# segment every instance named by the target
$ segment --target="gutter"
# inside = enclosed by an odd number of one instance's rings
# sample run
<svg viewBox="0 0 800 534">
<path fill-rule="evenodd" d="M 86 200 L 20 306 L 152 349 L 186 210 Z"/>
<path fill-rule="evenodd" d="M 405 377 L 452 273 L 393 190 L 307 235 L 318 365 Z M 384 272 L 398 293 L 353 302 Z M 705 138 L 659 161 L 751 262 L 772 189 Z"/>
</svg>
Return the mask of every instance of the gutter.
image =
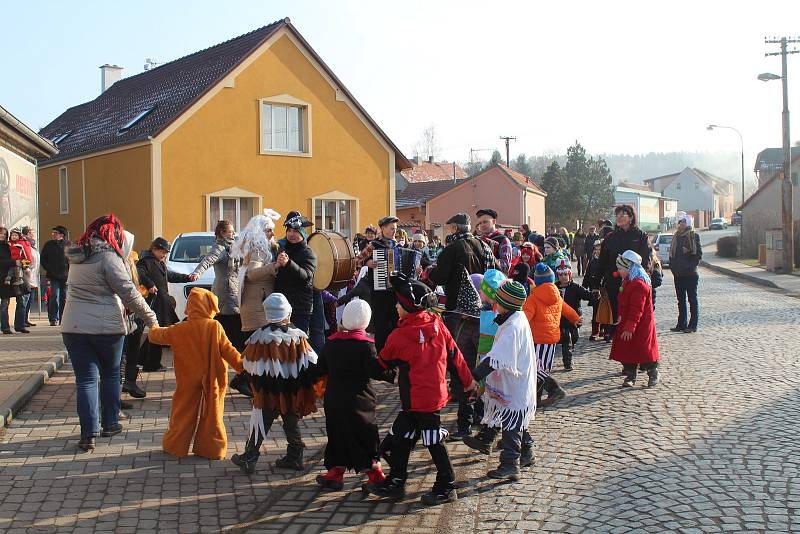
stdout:
<svg viewBox="0 0 800 534">
<path fill-rule="evenodd" d="M 52 156 L 58 153 L 58 148 L 53 143 L 39 135 L 1 106 L 0 107 L 0 119 L 6 122 L 10 125 L 15 128 L 43 151 L 48 156 Z"/>
</svg>

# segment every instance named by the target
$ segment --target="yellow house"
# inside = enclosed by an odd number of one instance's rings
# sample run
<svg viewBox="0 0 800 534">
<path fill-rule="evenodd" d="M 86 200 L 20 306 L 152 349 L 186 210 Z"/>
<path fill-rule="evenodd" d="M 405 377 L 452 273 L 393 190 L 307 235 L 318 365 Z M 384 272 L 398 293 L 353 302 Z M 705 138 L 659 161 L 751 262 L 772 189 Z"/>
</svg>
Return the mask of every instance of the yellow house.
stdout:
<svg viewBox="0 0 800 534">
<path fill-rule="evenodd" d="M 412 166 L 298 32 L 287 18 L 239 37 L 119 81 L 120 67 L 103 65 L 103 93 L 94 100 L 69 109 L 42 130 L 44 136 L 55 141 L 60 154 L 40 162 L 40 211 L 42 228 L 64 225 L 75 235 L 98 215 L 113 211 L 138 238 L 139 246 L 158 235 L 171 239 L 181 232 L 211 230 L 219 219 L 230 219 L 238 229 L 266 206 L 284 214 L 293 209 L 303 212 L 319 227 L 350 235 L 394 210 L 395 172 Z"/>
</svg>

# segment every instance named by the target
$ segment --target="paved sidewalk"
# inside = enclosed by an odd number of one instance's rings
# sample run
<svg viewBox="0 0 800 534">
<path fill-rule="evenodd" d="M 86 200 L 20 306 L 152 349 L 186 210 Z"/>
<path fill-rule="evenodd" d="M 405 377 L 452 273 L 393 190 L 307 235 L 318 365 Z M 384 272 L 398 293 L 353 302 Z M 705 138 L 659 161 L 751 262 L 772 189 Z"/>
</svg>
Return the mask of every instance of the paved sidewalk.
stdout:
<svg viewBox="0 0 800 534">
<path fill-rule="evenodd" d="M 60 328 L 47 326 L 46 316 L 41 319 L 32 314 L 31 320 L 39 326 L 30 328 L 31 334 L 0 335 L 0 428 L 6 425 L 24 404 L 55 371 L 66 359 L 65 350 L 61 341 Z"/>
<path fill-rule="evenodd" d="M 800 276 L 776 273 L 762 268 L 745 264 L 730 258 L 722 258 L 716 254 L 716 243 L 703 245 L 703 258 L 701 265 L 723 274 L 775 289 L 780 289 L 794 296 L 800 296 Z"/>
</svg>

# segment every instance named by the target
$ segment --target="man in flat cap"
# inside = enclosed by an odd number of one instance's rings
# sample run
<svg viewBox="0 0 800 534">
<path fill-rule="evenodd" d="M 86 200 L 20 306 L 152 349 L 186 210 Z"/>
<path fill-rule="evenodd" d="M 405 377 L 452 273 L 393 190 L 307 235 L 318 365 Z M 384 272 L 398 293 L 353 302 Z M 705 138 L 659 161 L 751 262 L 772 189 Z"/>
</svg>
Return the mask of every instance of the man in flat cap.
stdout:
<svg viewBox="0 0 800 534">
<path fill-rule="evenodd" d="M 474 368 L 477 362 L 477 348 L 480 328 L 479 319 L 458 311 L 459 296 L 462 291 L 472 290 L 462 283 L 470 274 L 477 273 L 483 274 L 488 269 L 498 268 L 498 263 L 488 245 L 477 238 L 470 232 L 470 217 L 464 213 L 458 213 L 447 221 L 450 233 L 450 241 L 437 258 L 437 262 L 429 272 L 429 280 L 444 287 L 446 298 L 445 309 L 443 319 L 470 369 Z M 459 402 L 457 422 L 458 430 L 450 435 L 454 439 L 460 439 L 469 434 L 471 425 L 480 423 L 480 413 L 476 413 L 474 402 L 470 402 L 463 392 L 456 388 L 455 395 Z"/>
<path fill-rule="evenodd" d="M 489 245 L 494 255 L 500 263 L 500 270 L 504 273 L 509 273 L 513 256 L 513 248 L 510 239 L 496 228 L 497 213 L 494 209 L 485 208 L 477 211 L 476 215 L 478 219 L 477 229 L 482 241 Z"/>
</svg>

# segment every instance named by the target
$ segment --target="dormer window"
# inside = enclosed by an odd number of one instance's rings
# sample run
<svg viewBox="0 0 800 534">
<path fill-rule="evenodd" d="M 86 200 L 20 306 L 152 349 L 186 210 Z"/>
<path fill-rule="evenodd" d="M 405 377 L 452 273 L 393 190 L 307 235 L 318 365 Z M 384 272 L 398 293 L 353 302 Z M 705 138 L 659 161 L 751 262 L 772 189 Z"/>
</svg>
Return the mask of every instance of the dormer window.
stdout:
<svg viewBox="0 0 800 534">
<path fill-rule="evenodd" d="M 50 140 L 56 145 L 61 142 L 73 133 L 73 129 L 68 131 L 57 135 Z"/>
<path fill-rule="evenodd" d="M 124 125 L 117 133 L 119 135 L 126 133 L 127 131 L 140 121 L 152 111 L 157 107 L 155 104 L 148 107 L 141 111 L 137 114 Z"/>
</svg>

